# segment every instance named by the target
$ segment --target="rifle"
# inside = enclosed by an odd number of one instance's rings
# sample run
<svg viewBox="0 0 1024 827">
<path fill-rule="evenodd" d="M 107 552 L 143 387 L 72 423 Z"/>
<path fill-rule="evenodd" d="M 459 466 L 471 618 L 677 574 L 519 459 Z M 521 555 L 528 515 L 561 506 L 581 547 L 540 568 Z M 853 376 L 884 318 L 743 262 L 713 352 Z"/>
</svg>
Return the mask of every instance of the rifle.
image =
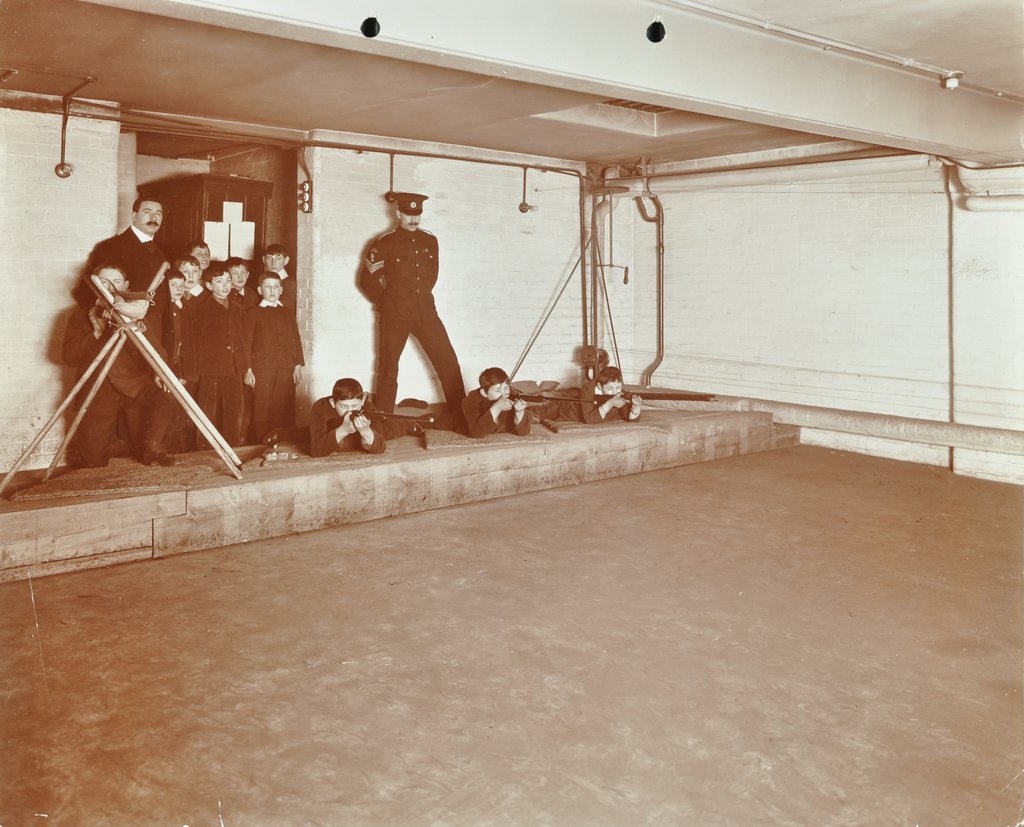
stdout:
<svg viewBox="0 0 1024 827">
<path fill-rule="evenodd" d="M 652 392 L 622 391 L 619 395 L 631 403 L 634 396 L 639 396 L 645 401 L 711 401 L 715 399 L 714 395 L 708 394 L 685 392 Z M 517 398 L 529 403 L 544 403 L 553 401 L 577 404 L 602 404 L 615 396 L 596 394 L 592 400 L 578 397 L 553 396 L 539 393 L 533 394 L 520 392 L 513 390 L 510 398 Z"/>
<path fill-rule="evenodd" d="M 357 415 L 361 415 L 372 421 L 382 422 L 392 419 L 413 421 L 421 426 L 434 424 L 435 418 L 429 415 L 408 415 L 384 412 L 373 410 L 358 409 L 354 411 L 350 412 L 349 416 L 353 417 Z M 330 429 L 340 427 L 344 420 L 343 417 L 334 417 L 328 420 L 327 425 Z"/>
<path fill-rule="evenodd" d="M 639 396 L 644 401 L 710 401 L 715 399 L 714 395 L 708 394 L 685 392 L 650 392 L 628 391 L 623 390 L 619 395 L 631 403 L 634 396 Z M 614 397 L 614 395 L 595 394 L 594 400 L 598 405 Z"/>
</svg>

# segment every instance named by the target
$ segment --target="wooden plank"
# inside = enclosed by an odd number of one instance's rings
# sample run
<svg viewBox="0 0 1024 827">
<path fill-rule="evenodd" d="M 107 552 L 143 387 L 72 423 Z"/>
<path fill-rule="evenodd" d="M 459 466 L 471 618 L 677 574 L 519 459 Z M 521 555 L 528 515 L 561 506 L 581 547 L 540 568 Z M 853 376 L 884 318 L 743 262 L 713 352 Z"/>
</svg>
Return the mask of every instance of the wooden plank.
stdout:
<svg viewBox="0 0 1024 827">
<path fill-rule="evenodd" d="M 6 510 L 0 513 L 0 536 L 4 539 L 0 551 L 0 570 L 141 548 L 152 549 L 154 518 L 185 513 L 185 491 L 173 491 L 108 500 L 96 499 L 68 501 L 56 500 L 33 504 L 22 510 Z"/>
<path fill-rule="evenodd" d="M 147 547 L 84 557 L 78 557 L 16 567 L 8 569 L 0 569 L 0 583 L 44 576 L 93 568 L 99 568 L 126 562 L 130 562 L 152 558 L 152 547 L 148 544 Z"/>
<path fill-rule="evenodd" d="M 637 428 L 609 426 L 607 430 L 565 431 L 551 441 L 516 444 L 460 446 L 423 453 L 404 454 L 371 463 L 295 473 L 268 472 L 266 476 L 250 474 L 244 482 L 190 489 L 185 513 L 157 519 L 154 524 L 154 556 L 162 556 L 511 495 L 726 457 L 773 447 L 772 415 L 761 412 L 704 413 L 685 416 L 658 413 L 651 417 L 653 427 Z"/>
</svg>

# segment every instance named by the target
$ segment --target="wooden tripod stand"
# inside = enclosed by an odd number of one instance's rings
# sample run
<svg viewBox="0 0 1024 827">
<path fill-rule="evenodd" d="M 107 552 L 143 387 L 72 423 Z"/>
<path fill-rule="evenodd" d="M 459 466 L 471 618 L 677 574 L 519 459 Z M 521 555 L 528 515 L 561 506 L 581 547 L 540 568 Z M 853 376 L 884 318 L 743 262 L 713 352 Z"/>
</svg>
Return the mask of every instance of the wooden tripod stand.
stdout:
<svg viewBox="0 0 1024 827">
<path fill-rule="evenodd" d="M 5 490 L 10 481 L 85 386 L 94 373 L 99 370 L 64 438 L 44 475 L 44 481 L 49 479 L 126 342 L 130 339 L 162 383 L 165 390 L 173 395 L 187 415 L 224 462 L 230 473 L 238 479 L 242 479 L 240 459 L 192 398 L 149 341 L 139 330 L 135 323 L 126 321 L 114 308 L 114 298 L 102 280 L 94 275 L 91 279 L 93 289 L 108 305 L 111 321 L 118 329 L 107 341 L 61 404 L 8 472 L 0 484 L 0 495 Z M 157 275 L 147 294 L 152 294 L 163 280 L 166 264 Z"/>
</svg>

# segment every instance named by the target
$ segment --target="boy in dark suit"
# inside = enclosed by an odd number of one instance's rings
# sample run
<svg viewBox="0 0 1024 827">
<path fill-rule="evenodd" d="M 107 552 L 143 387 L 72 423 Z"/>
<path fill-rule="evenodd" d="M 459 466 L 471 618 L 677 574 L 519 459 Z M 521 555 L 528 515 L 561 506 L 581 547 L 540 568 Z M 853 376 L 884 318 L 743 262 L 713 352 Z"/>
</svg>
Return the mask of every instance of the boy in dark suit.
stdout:
<svg viewBox="0 0 1024 827">
<path fill-rule="evenodd" d="M 530 431 L 530 418 L 526 413 L 526 403 L 520 400 L 513 401 L 510 397 L 509 377 L 502 368 L 492 367 L 483 371 L 479 377 L 480 387 L 468 394 L 462 402 L 462 407 L 468 429 L 469 436 L 479 438 L 498 433 L 508 433 L 526 436 Z"/>
<path fill-rule="evenodd" d="M 244 311 L 248 311 L 259 304 L 261 299 L 257 288 L 249 287 L 248 283 L 250 274 L 248 265 L 245 260 L 239 257 L 232 256 L 227 259 L 224 265 L 231 278 L 232 288 L 231 296 L 232 300 L 240 303 Z"/>
<path fill-rule="evenodd" d="M 231 284 L 230 275 L 220 267 L 211 267 L 207 272 L 206 288 L 211 292 L 205 301 L 191 303 L 186 311 L 186 326 L 184 348 L 184 371 L 190 390 L 199 406 L 231 447 L 243 444 L 242 422 L 243 418 L 243 378 L 249 369 L 248 352 L 244 342 L 244 314 L 240 307 L 230 301 Z"/>
<path fill-rule="evenodd" d="M 295 388 L 301 377 L 304 360 L 296 317 L 292 311 L 281 304 L 282 284 L 277 273 L 267 272 L 262 275 L 258 289 L 262 301 L 246 313 L 243 338 L 250 367 L 245 375 L 245 384 L 253 389 L 253 429 L 256 439 L 260 440 L 273 429 L 290 425 L 294 422 Z"/>
</svg>

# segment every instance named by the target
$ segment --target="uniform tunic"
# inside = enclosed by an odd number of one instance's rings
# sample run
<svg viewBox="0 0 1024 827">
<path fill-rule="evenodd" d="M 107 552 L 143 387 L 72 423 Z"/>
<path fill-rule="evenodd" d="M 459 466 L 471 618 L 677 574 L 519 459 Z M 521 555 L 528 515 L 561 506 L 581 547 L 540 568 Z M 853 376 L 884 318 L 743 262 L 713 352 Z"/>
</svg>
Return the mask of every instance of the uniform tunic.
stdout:
<svg viewBox="0 0 1024 827">
<path fill-rule="evenodd" d="M 438 243 L 436 237 L 423 230 L 411 231 L 399 227 L 381 236 L 372 244 L 363 263 L 358 280 L 360 288 L 377 307 L 379 314 L 379 345 L 375 397 L 378 410 L 393 412 L 397 393 L 398 364 L 410 334 L 416 337 L 439 377 L 449 408 L 456 417 L 461 417 L 461 404 L 465 391 L 458 359 L 443 323 L 438 316 L 432 291 L 438 279 L 439 267 Z"/>
</svg>

